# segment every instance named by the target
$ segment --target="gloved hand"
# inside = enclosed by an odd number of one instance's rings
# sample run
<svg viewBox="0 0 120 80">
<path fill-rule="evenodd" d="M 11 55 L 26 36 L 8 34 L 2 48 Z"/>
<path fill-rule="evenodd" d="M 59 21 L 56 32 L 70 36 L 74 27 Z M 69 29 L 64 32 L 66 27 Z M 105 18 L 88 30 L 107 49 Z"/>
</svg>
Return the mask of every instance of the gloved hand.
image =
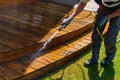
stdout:
<svg viewBox="0 0 120 80">
<path fill-rule="evenodd" d="M 62 26 L 64 26 L 64 28 L 72 21 L 73 17 L 69 17 L 65 19 L 64 19 L 62 23 Z"/>
<path fill-rule="evenodd" d="M 105 16 L 101 18 L 99 22 L 98 20 L 98 25 L 96 26 L 101 27 L 109 20 L 109 16 Z"/>
<path fill-rule="evenodd" d="M 64 28 L 66 28 L 68 24 L 72 21 L 73 17 L 69 17 L 65 19 L 64 19 L 61 24 L 61 26 L 57 29 L 60 31 Z"/>
</svg>

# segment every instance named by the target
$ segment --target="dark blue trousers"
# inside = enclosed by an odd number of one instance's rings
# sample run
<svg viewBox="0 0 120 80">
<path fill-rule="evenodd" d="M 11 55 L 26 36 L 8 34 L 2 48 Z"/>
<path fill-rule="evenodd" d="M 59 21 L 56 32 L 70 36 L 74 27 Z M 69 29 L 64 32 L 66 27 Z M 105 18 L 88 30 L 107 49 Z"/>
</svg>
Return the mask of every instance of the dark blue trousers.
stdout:
<svg viewBox="0 0 120 80">
<path fill-rule="evenodd" d="M 106 58 L 110 61 L 112 61 L 114 59 L 116 50 L 116 43 L 117 39 L 116 41 L 118 33 L 120 29 L 120 16 L 118 17 L 116 17 L 110 20 L 110 23 L 109 28 L 107 32 L 104 37 L 104 42 L 106 51 L 105 49 L 105 54 L 106 52 Z M 110 10 L 102 8 L 99 8 L 97 12 L 97 16 L 96 14 L 93 30 L 92 37 L 92 59 L 97 61 L 99 57 L 99 53 L 101 45 L 101 41 L 102 42 L 100 37 L 96 29 L 96 27 L 98 27 L 99 30 L 102 35 L 103 30 L 104 30 L 106 22 L 102 27 L 101 25 L 101 27 L 96 26 L 99 20 L 104 16 L 112 13 L 113 11 L 114 13 L 114 10 Z"/>
</svg>

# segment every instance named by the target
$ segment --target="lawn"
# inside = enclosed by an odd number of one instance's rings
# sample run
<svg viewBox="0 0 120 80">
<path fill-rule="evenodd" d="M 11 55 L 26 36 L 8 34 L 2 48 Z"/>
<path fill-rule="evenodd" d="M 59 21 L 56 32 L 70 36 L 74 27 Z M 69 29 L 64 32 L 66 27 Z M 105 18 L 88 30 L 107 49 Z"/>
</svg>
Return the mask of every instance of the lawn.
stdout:
<svg viewBox="0 0 120 80">
<path fill-rule="evenodd" d="M 38 77 L 40 78 L 37 80 L 120 80 L 120 67 L 119 69 L 120 65 L 120 41 L 117 45 L 117 50 L 115 58 L 113 61 L 113 63 L 112 63 L 108 66 L 104 68 L 100 66 L 100 63 L 105 56 L 104 51 L 105 51 L 104 46 L 104 45 L 103 43 L 101 49 L 100 53 L 100 57 L 98 63 L 99 64 L 93 65 L 93 66 L 89 68 L 85 68 L 83 64 L 84 64 L 84 61 L 90 58 L 91 54 L 91 49 L 88 50 L 82 54 L 78 57 L 73 60 L 72 60 L 61 67 L 57 69 L 50 73 L 49 73 L 42 77 Z M 120 34 L 119 32 L 118 40 L 120 40 Z"/>
</svg>

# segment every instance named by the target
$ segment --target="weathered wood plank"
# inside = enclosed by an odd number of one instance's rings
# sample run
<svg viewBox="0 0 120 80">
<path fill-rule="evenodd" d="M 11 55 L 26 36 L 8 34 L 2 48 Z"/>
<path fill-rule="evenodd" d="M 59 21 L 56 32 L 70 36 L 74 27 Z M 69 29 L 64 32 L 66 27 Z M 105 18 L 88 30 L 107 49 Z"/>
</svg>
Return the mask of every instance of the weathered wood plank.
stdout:
<svg viewBox="0 0 120 80">
<path fill-rule="evenodd" d="M 9 19 L 14 21 L 19 22 L 23 24 L 25 24 L 29 26 L 33 26 L 37 29 L 41 29 L 40 28 L 47 30 L 52 29 L 50 28 L 54 26 L 58 23 L 55 23 L 59 21 L 54 22 L 56 21 L 51 21 L 51 18 L 44 16 L 35 14 L 35 13 L 21 12 L 19 12 L 17 13 L 12 10 L 8 10 L 8 11 L 1 12 L 1 15 L 0 16 L 4 18 Z M 47 25 L 46 23 L 47 21 Z"/>
<path fill-rule="evenodd" d="M 10 33 L 2 30 L 0 30 L 0 36 L 2 37 L 10 40 L 18 43 L 25 46 L 29 46 L 35 44 L 35 43 L 29 40 L 15 34 Z"/>
<path fill-rule="evenodd" d="M 40 49 L 41 44 L 35 44 L 37 45 L 29 46 L 29 47 L 16 50 L 9 51 L 4 53 L 5 54 L 0 54 L 0 63 L 1 63 L 12 60 L 19 58 L 24 56 L 29 55 L 38 50 L 39 47 Z M 14 56 L 15 55 L 17 56 Z"/>
<path fill-rule="evenodd" d="M 26 5 L 22 5 L 22 7 L 23 7 L 25 8 L 20 8 L 21 6 L 18 6 L 19 9 L 23 12 L 29 12 L 27 13 L 32 12 L 36 14 L 37 14 L 48 17 L 50 18 L 50 16 L 52 21 L 56 20 L 57 22 L 59 18 L 56 17 L 63 17 L 64 15 L 65 14 L 60 14 L 60 12 L 56 12 L 51 10 L 46 9 L 34 6 Z M 55 15 L 54 16 L 54 17 L 51 16 Z M 36 10 L 38 11 L 35 11 Z M 59 14 L 59 15 L 58 16 L 58 14 Z"/>
<path fill-rule="evenodd" d="M 46 58 L 43 56 L 44 57 L 39 57 L 34 60 L 36 60 L 41 62 L 42 63 L 46 64 L 47 65 L 51 63 L 52 62 L 53 62 L 53 60 L 51 61 L 50 59 L 50 61 Z"/>
<path fill-rule="evenodd" d="M 21 73 L 21 74 L 25 75 L 31 72 L 35 71 L 35 69 L 25 65 L 19 62 L 15 61 L 11 62 L 10 62 L 3 64 L 6 66 L 16 71 L 17 72 Z"/>
<path fill-rule="evenodd" d="M 33 37 L 33 39 L 35 35 L 35 39 L 37 36 L 38 38 L 47 32 L 47 31 L 44 30 L 40 28 L 39 29 L 35 29 L 33 26 L 25 25 L 27 24 L 22 24 L 18 22 L 13 22 L 12 24 L 12 21 L 7 21 L 1 20 L 1 19 L 0 17 L 0 21 L 1 29 L 9 29 L 8 30 L 9 32 L 14 33 L 18 34 L 19 36 L 19 34 L 24 37 L 28 38 L 29 37 Z M 25 33 L 26 36 L 24 36 Z M 7 19 L 6 17 L 5 19 Z M 5 15 L 4 14 L 4 16 L 5 16 Z M 8 27 L 8 25 L 9 25 L 9 26 Z M 5 27 L 6 28 L 4 28 L 4 27 Z M 13 31 L 14 32 L 12 32 L 12 31 Z"/>
<path fill-rule="evenodd" d="M 65 45 L 65 46 L 60 49 L 62 49 L 68 52 L 69 52 L 69 54 L 70 54 L 76 51 L 76 49 L 71 47 L 67 45 Z M 66 56 L 68 54 L 68 53 L 67 52 Z"/>
<path fill-rule="evenodd" d="M 0 25 L 1 29 L 5 30 L 7 32 L 18 35 L 22 37 L 30 40 L 36 42 L 41 39 L 43 35 L 45 35 L 46 32 L 48 32 L 44 30 L 39 28 L 40 29 L 35 29 L 40 31 L 38 32 L 39 31 L 34 31 L 35 28 L 31 26 L 29 26 L 29 29 L 27 25 L 19 24 L 13 25 L 8 23 L 4 21 L 0 21 L 2 22 L 0 24 L 2 25 Z M 17 26 L 17 25 L 21 25 L 22 26 Z M 5 24 L 6 24 L 6 25 L 5 26 Z M 9 25 L 9 26 L 8 27 L 8 25 Z M 24 28 L 23 29 L 23 27 L 24 27 Z M 33 28 L 34 28 L 34 29 L 33 30 Z"/>
<path fill-rule="evenodd" d="M 42 56 L 42 59 L 43 59 L 48 63 L 52 63 L 55 62 L 55 59 L 45 56 Z M 40 59 L 41 59 L 39 56 L 37 59 L 36 57 L 36 60 L 41 61 Z"/>
<path fill-rule="evenodd" d="M 24 57 L 16 60 L 18 61 L 16 62 L 22 63 L 26 65 L 35 69 L 39 69 L 46 66 L 46 64 L 40 62 L 35 60 L 36 59 L 32 59 L 29 57 Z M 27 58 L 28 58 L 28 59 L 27 60 Z"/>
<path fill-rule="evenodd" d="M 11 41 L 7 39 L 0 37 L 0 44 L 7 46 L 8 48 L 15 49 L 19 49 L 24 47 L 24 46 L 20 44 L 13 41 Z"/>
<path fill-rule="evenodd" d="M 58 52 L 51 52 L 48 54 L 43 55 L 47 57 L 48 57 L 55 60 L 55 61 L 58 60 L 62 59 L 64 56 L 62 55 L 55 54 Z"/>
<path fill-rule="evenodd" d="M 12 51 L 12 49 L 8 47 L 4 46 L 0 44 L 0 53 L 9 52 L 7 51 Z"/>
<path fill-rule="evenodd" d="M 6 80 L 4 78 L 0 77 L 0 80 Z"/>
<path fill-rule="evenodd" d="M 49 4 L 44 1 L 40 2 L 42 1 L 37 1 L 37 2 L 36 6 L 40 7 L 39 6 L 42 8 L 48 9 L 59 12 L 64 13 L 69 12 L 70 8 L 69 8 L 64 5 L 61 6 L 61 5 L 54 3 L 53 3 L 49 1 Z M 46 5 L 47 5 L 47 6 L 46 7 Z"/>
<path fill-rule="evenodd" d="M 18 1 L 10 0 L 6 0 L 4 1 L 0 1 L 0 8 L 7 8 L 12 6 L 16 6 L 17 3 L 17 5 L 26 4 L 32 4 L 36 2 L 36 0 L 16 0 Z"/>
<path fill-rule="evenodd" d="M 0 77 L 1 75 L 4 79 L 3 80 L 5 79 L 8 80 L 12 80 L 17 78 L 23 75 L 5 66 L 1 65 L 0 66 Z M 3 79 L 0 79 L 1 80 Z"/>
</svg>

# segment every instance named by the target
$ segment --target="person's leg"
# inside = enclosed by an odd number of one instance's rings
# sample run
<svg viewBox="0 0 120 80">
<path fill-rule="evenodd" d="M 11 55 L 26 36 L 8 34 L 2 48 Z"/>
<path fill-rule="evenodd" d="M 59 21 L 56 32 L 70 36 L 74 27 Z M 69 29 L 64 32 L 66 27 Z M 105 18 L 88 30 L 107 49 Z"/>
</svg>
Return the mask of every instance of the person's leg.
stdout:
<svg viewBox="0 0 120 80">
<path fill-rule="evenodd" d="M 102 66 L 104 66 L 111 63 L 115 56 L 116 48 L 116 46 L 117 36 L 120 29 L 120 17 L 117 17 L 112 19 L 111 18 L 109 27 L 108 31 L 105 36 L 105 41 L 104 42 L 106 50 L 105 53 L 106 53 L 106 57 L 101 63 Z"/>
<path fill-rule="evenodd" d="M 105 10 L 99 9 L 95 18 L 94 27 L 93 25 L 92 39 L 92 56 L 89 60 L 84 63 L 84 66 L 88 67 L 89 66 L 90 66 L 95 63 L 97 63 L 99 56 L 99 52 L 101 44 L 101 40 L 102 41 L 100 36 L 97 31 L 96 27 L 98 27 L 99 30 L 102 35 L 103 29 L 104 31 L 105 24 L 102 26 L 101 27 L 97 26 L 98 23 L 101 18 L 102 17 L 106 15 L 106 14 L 102 12 Z"/>
</svg>

